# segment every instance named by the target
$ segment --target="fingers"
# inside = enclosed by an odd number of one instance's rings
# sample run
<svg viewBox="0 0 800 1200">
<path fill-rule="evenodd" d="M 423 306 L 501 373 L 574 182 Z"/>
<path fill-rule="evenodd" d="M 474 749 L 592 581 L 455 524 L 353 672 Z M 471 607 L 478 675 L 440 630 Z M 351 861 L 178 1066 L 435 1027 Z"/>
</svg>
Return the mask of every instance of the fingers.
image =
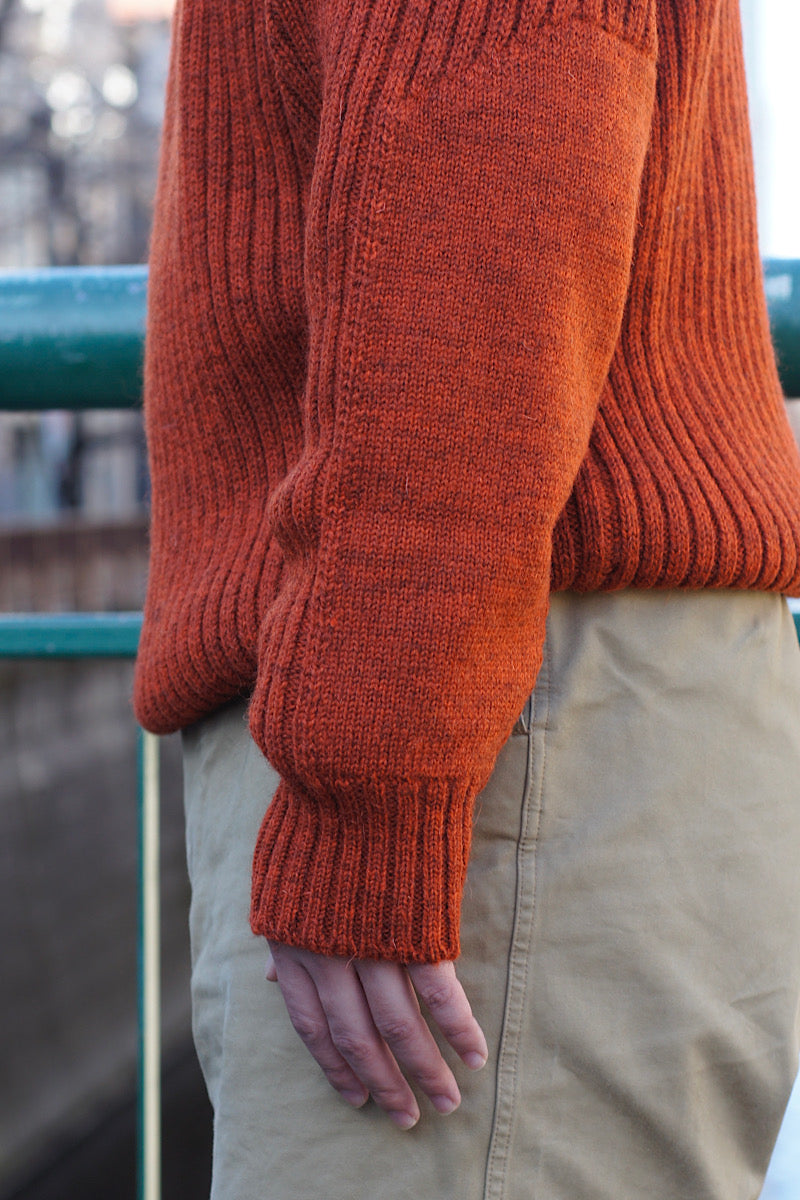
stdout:
<svg viewBox="0 0 800 1200">
<path fill-rule="evenodd" d="M 343 960 L 322 959 L 312 967 L 320 1001 L 328 1021 L 332 1042 L 377 1103 L 401 1129 L 411 1128 L 419 1119 L 420 1114 L 417 1100 L 390 1049 L 390 1043 L 378 1030 L 371 1007 L 360 978 L 353 965 Z M 384 976 L 399 975 L 402 968 L 386 962 Z M 397 1020 L 405 1021 L 405 1014 Z"/>
<path fill-rule="evenodd" d="M 280 970 L 279 975 L 275 961 L 271 958 L 271 964 L 281 988 L 290 1018 L 296 1032 L 320 1066 L 331 1085 L 348 1103 L 358 1108 L 367 1101 L 369 1093 L 350 1066 L 336 1048 L 331 1037 L 328 1020 L 320 1002 L 316 986 L 304 968 L 287 956 L 279 956 Z"/>
<path fill-rule="evenodd" d="M 399 965 L 386 970 L 388 964 L 371 961 L 360 961 L 355 964 L 377 1032 L 390 1048 L 395 1058 L 407 1075 L 429 1098 L 438 1112 L 445 1114 L 453 1112 L 462 1099 L 455 1079 L 443 1057 L 422 1015 L 407 970 Z"/>
<path fill-rule="evenodd" d="M 332 1085 L 351 1104 L 362 1104 L 368 1093 L 401 1129 L 411 1128 L 420 1118 L 419 1106 L 409 1083 L 416 1084 L 441 1114 L 454 1112 L 461 1100 L 459 1088 L 421 1012 L 414 986 L 443 1034 L 469 1067 L 478 1068 L 488 1058 L 485 1038 L 471 1010 L 452 963 L 407 967 L 397 963 L 324 957 L 303 949 L 271 943 L 272 957 L 266 976 L 276 976 L 294 1027 Z"/>
<path fill-rule="evenodd" d="M 359 977 L 347 960 L 320 956 L 301 949 L 271 943 L 274 966 L 292 1024 L 333 1087 L 351 1104 L 360 1105 L 370 1094 L 400 1128 L 411 1128 L 419 1119 L 419 1108 L 415 1097 L 385 1042 L 377 1032 Z"/>
<path fill-rule="evenodd" d="M 455 967 L 451 961 L 437 964 L 416 964 L 409 967 L 409 975 L 420 997 L 447 1041 L 457 1052 L 468 1067 L 475 1070 L 484 1066 L 488 1057 L 488 1049 L 484 1034 L 473 1014 L 465 993 L 457 977 Z"/>
</svg>

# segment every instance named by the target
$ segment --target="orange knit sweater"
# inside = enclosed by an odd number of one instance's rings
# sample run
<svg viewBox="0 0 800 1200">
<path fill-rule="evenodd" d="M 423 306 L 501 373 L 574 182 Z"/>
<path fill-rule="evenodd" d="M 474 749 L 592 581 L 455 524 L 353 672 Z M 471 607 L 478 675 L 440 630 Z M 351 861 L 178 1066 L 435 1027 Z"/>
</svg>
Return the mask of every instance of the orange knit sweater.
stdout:
<svg viewBox="0 0 800 1200">
<path fill-rule="evenodd" d="M 144 391 L 153 483 L 152 563 L 134 695 L 138 719 L 156 733 L 179 729 L 238 695 L 251 694 L 251 734 L 283 778 L 255 847 L 251 920 L 255 931 L 324 952 L 420 961 L 455 957 L 473 803 L 538 674 L 550 589 L 727 587 L 800 592 L 800 463 L 785 415 L 769 337 L 757 242 L 750 144 L 737 0 L 180 0 L 175 19 L 151 257 Z"/>
</svg>

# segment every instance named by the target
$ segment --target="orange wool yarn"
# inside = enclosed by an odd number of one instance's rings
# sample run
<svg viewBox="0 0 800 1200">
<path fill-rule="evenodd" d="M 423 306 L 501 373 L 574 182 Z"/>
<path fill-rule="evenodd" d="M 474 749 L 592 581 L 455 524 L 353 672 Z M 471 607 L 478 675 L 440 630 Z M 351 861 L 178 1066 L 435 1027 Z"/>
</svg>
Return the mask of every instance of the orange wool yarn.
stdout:
<svg viewBox="0 0 800 1200">
<path fill-rule="evenodd" d="M 328 953 L 423 961 L 455 957 L 473 803 L 538 674 L 550 589 L 701 588 L 800 590 L 800 463 L 785 415 L 769 336 L 757 241 L 738 0 L 190 0 L 176 11 L 152 245 L 144 395 L 153 481 L 152 563 L 134 695 L 138 719 L 156 733 L 184 727 L 235 696 L 251 693 L 251 734 L 283 777 L 260 832 L 254 860 L 252 926 L 258 933 Z"/>
</svg>

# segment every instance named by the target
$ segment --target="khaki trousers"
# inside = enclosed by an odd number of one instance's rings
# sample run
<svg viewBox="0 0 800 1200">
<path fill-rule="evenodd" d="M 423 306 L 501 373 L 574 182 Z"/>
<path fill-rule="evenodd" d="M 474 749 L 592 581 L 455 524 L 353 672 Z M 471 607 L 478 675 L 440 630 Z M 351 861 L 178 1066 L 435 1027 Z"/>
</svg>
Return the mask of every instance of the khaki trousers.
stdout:
<svg viewBox="0 0 800 1200">
<path fill-rule="evenodd" d="M 232 704 L 184 734 L 188 860 L 193 890 L 191 921 L 195 1039 L 215 1113 L 213 1200 L 756 1200 L 797 1068 L 800 976 L 800 652 L 786 602 L 759 592 L 632 592 L 553 596 L 540 679 L 477 804 L 474 843 L 462 914 L 463 948 L 458 971 L 489 1041 L 490 1063 L 477 1075 L 455 1066 L 464 1099 L 457 1113 L 443 1119 L 421 1100 L 423 1118 L 411 1133 L 401 1133 L 373 1106 L 354 1112 L 334 1094 L 291 1028 L 277 986 L 264 980 L 266 945 L 248 930 L 249 871 L 257 829 L 278 779 L 248 737 L 245 704 Z"/>
</svg>

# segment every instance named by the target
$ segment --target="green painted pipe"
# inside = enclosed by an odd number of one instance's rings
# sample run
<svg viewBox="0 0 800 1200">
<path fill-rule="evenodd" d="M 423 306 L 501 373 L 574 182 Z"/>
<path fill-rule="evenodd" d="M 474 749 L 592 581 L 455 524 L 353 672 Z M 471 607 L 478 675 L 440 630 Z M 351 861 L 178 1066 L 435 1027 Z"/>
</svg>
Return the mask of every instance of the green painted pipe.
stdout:
<svg viewBox="0 0 800 1200">
<path fill-rule="evenodd" d="M 789 398 L 800 398 L 800 260 L 785 260 L 773 259 L 764 261 L 764 275 L 773 341 L 777 357 L 784 394 Z"/>
<path fill-rule="evenodd" d="M 147 283 L 146 265 L 93 268 L 58 268 L 0 273 L 0 409 L 16 410 L 128 408 L 141 403 L 141 366 Z"/>
<path fill-rule="evenodd" d="M 67 659 L 91 657 L 133 658 L 136 653 L 142 620 L 141 614 L 134 612 L 117 613 L 92 613 L 0 614 L 0 658 L 30 658 Z"/>
<path fill-rule="evenodd" d="M 113 408 L 137 406 L 141 399 L 141 371 L 146 302 L 147 269 L 146 265 L 92 268 L 55 268 L 16 272 L 0 272 L 0 410 L 19 410 Z M 800 397 L 800 260 L 766 260 L 764 269 L 771 324 L 784 392 L 788 397 Z"/>
</svg>

